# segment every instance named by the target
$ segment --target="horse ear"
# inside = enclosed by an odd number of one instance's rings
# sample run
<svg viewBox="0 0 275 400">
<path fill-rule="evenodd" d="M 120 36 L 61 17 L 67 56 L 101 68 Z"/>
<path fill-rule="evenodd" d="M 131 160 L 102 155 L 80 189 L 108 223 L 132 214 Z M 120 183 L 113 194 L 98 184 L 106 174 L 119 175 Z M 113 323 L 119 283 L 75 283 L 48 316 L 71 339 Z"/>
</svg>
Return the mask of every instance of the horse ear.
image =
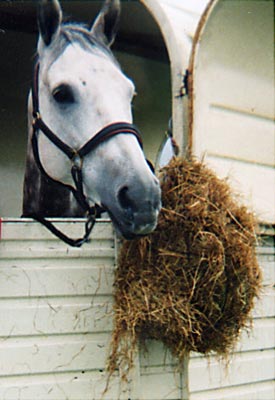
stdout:
<svg viewBox="0 0 275 400">
<path fill-rule="evenodd" d="M 38 7 L 38 25 L 40 34 L 44 42 L 47 46 L 51 43 L 53 38 L 58 31 L 62 20 L 62 11 L 58 0 L 41 0 Z"/>
<path fill-rule="evenodd" d="M 120 13 L 120 0 L 106 0 L 99 14 L 96 19 L 91 28 L 91 34 L 97 38 L 98 40 L 103 41 L 105 45 L 111 46 L 115 38 L 117 32 Z"/>
</svg>

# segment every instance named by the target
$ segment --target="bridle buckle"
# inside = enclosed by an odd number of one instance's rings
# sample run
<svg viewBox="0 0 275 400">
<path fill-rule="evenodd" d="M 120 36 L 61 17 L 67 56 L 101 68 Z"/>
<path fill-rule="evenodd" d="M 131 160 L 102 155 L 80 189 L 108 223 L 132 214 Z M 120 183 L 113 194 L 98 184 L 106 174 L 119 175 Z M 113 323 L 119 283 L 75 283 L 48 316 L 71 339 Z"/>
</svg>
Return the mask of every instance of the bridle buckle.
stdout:
<svg viewBox="0 0 275 400">
<path fill-rule="evenodd" d="M 39 112 L 40 111 L 34 111 L 32 115 L 33 117 L 32 122 L 32 126 L 35 127 L 35 124 L 36 126 L 38 120 L 41 120 L 41 116 Z"/>
</svg>

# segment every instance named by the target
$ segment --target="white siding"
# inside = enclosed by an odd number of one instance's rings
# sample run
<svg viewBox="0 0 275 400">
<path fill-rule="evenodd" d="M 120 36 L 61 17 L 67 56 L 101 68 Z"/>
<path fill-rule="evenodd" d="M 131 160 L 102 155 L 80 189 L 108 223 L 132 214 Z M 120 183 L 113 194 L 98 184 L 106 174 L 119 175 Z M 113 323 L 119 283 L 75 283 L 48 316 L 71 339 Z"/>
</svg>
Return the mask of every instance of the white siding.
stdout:
<svg viewBox="0 0 275 400">
<path fill-rule="evenodd" d="M 253 329 L 249 335 L 243 331 L 241 338 L 229 363 L 227 368 L 221 363 L 214 358 L 206 359 L 194 354 L 191 359 L 189 367 L 189 376 L 190 400 L 252 400 L 274 400 L 275 396 L 275 294 L 274 278 L 275 266 L 275 250 L 271 241 L 267 247 L 258 247 L 258 258 L 264 274 L 264 290 L 253 312 Z"/>
<path fill-rule="evenodd" d="M 185 72 L 188 67 L 193 35 L 194 35 L 200 16 L 208 0 L 196 0 L 196 2 L 192 2 L 188 0 L 140 0 L 148 9 L 158 24 L 163 36 L 164 41 L 166 45 L 170 60 L 171 76 L 172 102 L 173 134 L 181 150 L 184 151 L 187 141 L 187 135 L 188 119 L 187 112 L 188 108 L 187 103 L 187 98 L 181 96 L 183 84 L 183 79 Z"/>
<path fill-rule="evenodd" d="M 4 400 L 24 400 L 99 399 L 105 387 L 106 381 L 105 373 L 106 357 L 112 324 L 112 291 L 113 273 L 116 257 L 115 239 L 111 222 L 102 220 L 96 224 L 92 233 L 92 241 L 81 248 L 70 248 L 50 234 L 44 227 L 30 220 L 7 220 L 2 223 L 2 238 L 0 242 L 0 398 Z M 83 221 L 58 221 L 59 228 L 76 237 L 81 236 L 83 228 Z M 118 398 L 118 384 L 111 389 L 109 398 Z"/>
<path fill-rule="evenodd" d="M 265 246 L 258 248 L 258 259 L 263 271 L 264 290 L 253 311 L 253 330 L 243 331 L 234 351 L 227 364 L 214 357 L 206 358 L 196 353 L 191 354 L 188 370 L 184 368 L 181 376 L 177 371 L 176 362 L 159 342 L 153 341 L 149 343 L 145 354 L 140 353 L 134 375 L 135 379 L 139 382 L 137 399 L 154 400 L 166 399 L 213 400 L 274 400 L 275 396 L 275 293 L 274 285 L 275 265 L 275 250 L 272 243 L 273 238 L 271 236 L 269 243 Z M 186 394 L 188 385 L 190 394 Z M 188 360 L 186 360 L 185 368 L 187 368 Z"/>
<path fill-rule="evenodd" d="M 194 2 L 190 2 L 190 0 L 158 0 L 161 6 L 165 13 L 166 18 L 171 27 L 175 33 L 175 37 L 177 38 L 177 43 L 179 47 L 179 51 L 183 58 L 190 53 L 192 44 L 192 40 L 198 24 L 200 18 L 209 0 L 197 0 Z"/>
<path fill-rule="evenodd" d="M 150 341 L 147 353 L 139 352 L 128 382 L 122 384 L 117 376 L 111 380 L 110 388 L 106 395 L 102 397 L 106 382 L 105 368 L 112 328 L 112 297 L 113 271 L 116 261 L 116 246 L 111 221 L 98 221 L 92 234 L 92 241 L 81 249 L 70 248 L 54 238 L 45 228 L 29 220 L 6 221 L 2 223 L 2 237 L 0 244 L 0 397 L 4 400 L 60 400 L 67 399 L 71 400 L 128 399 L 137 400 L 186 399 L 188 382 L 190 390 L 190 400 L 238 399 L 273 400 L 274 387 L 275 295 L 273 288 L 275 265 L 273 248 L 269 245 L 258 249 L 259 259 L 264 271 L 265 291 L 254 312 L 254 328 L 250 337 L 244 332 L 227 370 L 214 358 L 207 359 L 193 353 L 189 366 L 189 379 L 187 371 L 187 361 L 181 374 L 175 367 L 176 363 L 160 342 Z M 58 226 L 75 236 L 80 236 L 83 225 L 82 221 L 72 222 L 58 221 Z"/>
<path fill-rule="evenodd" d="M 149 349 L 149 356 L 138 354 L 128 382 L 121 382 L 118 374 L 112 378 L 108 392 L 103 395 L 106 384 L 106 365 L 112 328 L 112 298 L 113 276 L 117 253 L 116 242 L 111 222 L 107 220 L 99 220 L 92 231 L 91 242 L 80 248 L 69 247 L 57 239 L 42 226 L 36 222 L 26 219 L 4 219 L 1 224 L 0 257 L 0 400 L 107 400 L 141 400 L 180 399 L 185 376 L 174 372 L 175 363 L 170 357 L 165 364 L 166 352 L 162 345 L 153 342 Z M 60 220 L 55 220 L 58 227 L 68 234 L 77 237 L 81 236 L 84 224 L 83 220 Z"/>
<path fill-rule="evenodd" d="M 229 177 L 231 185 L 263 222 L 275 223 L 275 175 L 274 164 L 275 158 L 274 101 L 274 60 L 273 56 L 274 36 L 274 14 L 272 1 L 221 0 L 212 2 L 207 19 L 201 22 L 200 34 L 195 36 L 197 41 L 194 50 L 194 69 L 190 70 L 194 85 L 193 102 L 193 115 L 173 112 L 174 126 L 174 135 L 180 146 L 187 145 L 192 137 L 194 155 L 202 157 L 222 177 Z M 192 353 L 189 369 L 190 400 L 238 399 L 271 400 L 275 399 L 275 356 L 274 352 L 275 338 L 275 309 L 274 280 L 275 263 L 274 258 L 274 244 L 271 240 L 268 246 L 259 248 L 259 260 L 264 270 L 265 290 L 254 312 L 254 328 L 250 338 L 244 332 L 226 371 L 215 358 L 206 359 Z M 200 13 L 206 5 L 183 0 L 160 0 L 158 3 L 165 15 L 160 13 L 155 1 L 145 0 L 157 18 L 168 48 L 171 62 L 173 105 L 176 110 L 180 103 L 184 110 L 191 105 L 183 99 L 179 100 L 178 95 L 183 82 L 178 79 L 183 74 L 190 56 L 189 49 L 198 21 L 196 6 L 201 6 Z M 151 363 L 154 363 L 161 351 L 160 346 L 151 356 Z M 181 399 L 183 386 L 178 383 Z M 183 125 L 178 129 L 178 123 L 183 117 Z M 153 369 L 147 368 L 151 373 L 153 378 Z M 189 136 L 185 133 L 191 128 Z"/>
<path fill-rule="evenodd" d="M 274 112 L 275 108 L 274 87 L 274 14 L 272 1 L 231 1 L 221 0 L 216 3 L 198 37 L 198 42 L 195 50 L 194 75 L 194 115 L 192 136 L 194 153 L 199 157 L 204 156 L 205 160 L 222 177 L 229 176 L 233 187 L 244 195 L 245 201 L 257 214 L 262 222 L 275 222 L 275 137 Z"/>
</svg>

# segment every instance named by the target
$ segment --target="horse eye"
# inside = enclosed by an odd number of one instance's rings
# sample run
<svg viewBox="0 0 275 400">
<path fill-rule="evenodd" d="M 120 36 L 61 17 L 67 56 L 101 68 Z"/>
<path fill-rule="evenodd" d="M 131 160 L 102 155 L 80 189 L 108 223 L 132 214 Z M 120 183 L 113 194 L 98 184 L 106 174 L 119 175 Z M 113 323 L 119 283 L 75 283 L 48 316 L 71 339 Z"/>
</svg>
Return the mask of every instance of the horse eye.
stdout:
<svg viewBox="0 0 275 400">
<path fill-rule="evenodd" d="M 65 84 L 63 84 L 54 89 L 52 94 L 56 102 L 63 104 L 69 104 L 74 102 L 75 101 L 74 97 L 73 92 L 70 86 Z"/>
</svg>

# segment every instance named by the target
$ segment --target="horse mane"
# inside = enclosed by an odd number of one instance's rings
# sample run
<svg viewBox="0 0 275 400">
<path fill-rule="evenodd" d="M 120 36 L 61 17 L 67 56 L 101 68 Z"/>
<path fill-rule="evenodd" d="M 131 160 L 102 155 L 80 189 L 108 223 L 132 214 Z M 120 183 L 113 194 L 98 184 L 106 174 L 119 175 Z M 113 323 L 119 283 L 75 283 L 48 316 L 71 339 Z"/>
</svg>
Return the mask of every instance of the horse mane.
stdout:
<svg viewBox="0 0 275 400">
<path fill-rule="evenodd" d="M 118 66 L 119 65 L 111 50 L 105 43 L 94 36 L 87 25 L 79 23 L 74 23 L 71 22 L 67 23 L 63 23 L 60 30 L 59 34 L 58 39 L 52 43 L 49 58 L 49 65 L 55 62 L 58 58 L 64 52 L 68 45 L 78 44 L 87 51 L 93 52 L 97 49 L 101 50 L 107 56 Z"/>
</svg>

